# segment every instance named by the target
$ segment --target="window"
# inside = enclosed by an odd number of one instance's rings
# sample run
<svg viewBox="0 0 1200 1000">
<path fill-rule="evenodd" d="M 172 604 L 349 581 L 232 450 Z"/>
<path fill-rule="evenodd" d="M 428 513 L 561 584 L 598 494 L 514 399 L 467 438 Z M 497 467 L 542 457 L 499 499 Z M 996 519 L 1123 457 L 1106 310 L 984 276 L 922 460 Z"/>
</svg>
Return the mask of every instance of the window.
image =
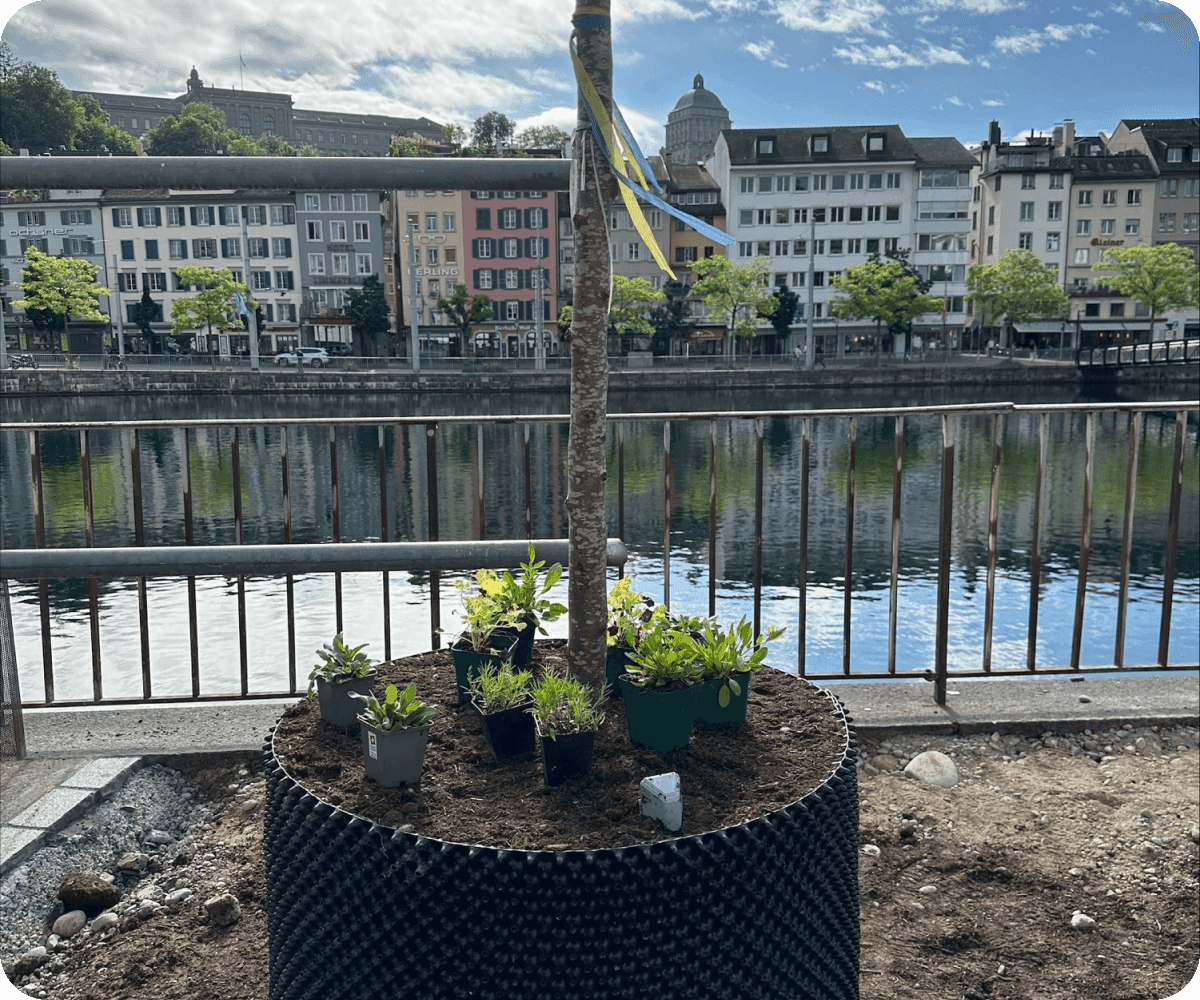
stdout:
<svg viewBox="0 0 1200 1000">
<path fill-rule="evenodd" d="M 88 255 L 92 255 L 96 254 L 94 239 L 90 237 L 83 237 L 79 238 L 64 238 L 63 243 L 63 254 L 71 256 Z"/>
<path fill-rule="evenodd" d="M 475 287 L 487 290 L 493 288 L 493 271 L 489 269 L 478 269 L 474 271 L 474 281 Z"/>
<path fill-rule="evenodd" d="M 1111 236 L 1115 235 L 1115 219 L 1101 219 L 1099 226 L 1099 236 Z"/>
<path fill-rule="evenodd" d="M 771 209 L 759 209 L 756 216 L 758 225 L 767 225 L 771 223 L 773 214 Z"/>
<path fill-rule="evenodd" d="M 819 154 L 828 153 L 830 148 L 828 135 L 814 135 L 811 140 L 811 144 L 812 152 Z"/>
<path fill-rule="evenodd" d="M 426 249 L 426 264 L 431 267 L 438 266 L 440 253 L 438 247 L 431 247 Z"/>
<path fill-rule="evenodd" d="M 1110 302 L 1110 317 L 1120 318 L 1125 316 L 1125 302 Z"/>
<path fill-rule="evenodd" d="M 791 278 L 791 282 L 794 287 L 802 287 L 806 286 L 807 276 L 807 272 L 792 272 Z"/>
<path fill-rule="evenodd" d="M 1060 232 L 1048 232 L 1046 235 L 1046 251 L 1051 252 L 1057 252 L 1060 247 Z"/>
<path fill-rule="evenodd" d="M 251 131 L 251 124 L 249 114 L 245 112 L 241 112 L 238 116 L 238 130 L 244 135 L 249 135 Z"/>
<path fill-rule="evenodd" d="M 804 223 L 808 223 L 808 209 L 804 208 L 793 209 L 793 216 L 792 220 L 794 224 Z"/>
<path fill-rule="evenodd" d="M 831 190 L 840 190 L 844 191 L 846 188 L 846 174 L 831 174 Z"/>
<path fill-rule="evenodd" d="M 1019 212 L 1019 217 L 1020 221 L 1032 221 L 1034 218 L 1034 202 L 1025 201 L 1020 203 Z"/>
<path fill-rule="evenodd" d="M 123 228 L 132 226 L 132 211 L 127 208 L 112 208 L 113 227 Z M 44 225 L 44 212 L 18 212 L 18 225 L 24 226 L 39 225 Z M 41 216 L 41 221 L 31 221 L 37 216 Z"/>
<path fill-rule="evenodd" d="M 250 288 L 256 290 L 263 290 L 271 288 L 271 275 L 269 271 L 251 270 L 251 277 Z"/>
<path fill-rule="evenodd" d="M 1126 219 L 1124 231 L 1126 236 L 1136 236 L 1140 235 L 1140 219 Z"/>
<path fill-rule="evenodd" d="M 786 192 L 791 190 L 791 183 L 792 179 L 791 175 L 779 175 L 775 177 L 776 191 L 779 192 Z"/>
<path fill-rule="evenodd" d="M 504 258 L 517 258 L 519 255 L 519 240 L 512 238 L 507 238 L 500 241 L 501 245 L 501 256 Z"/>
<path fill-rule="evenodd" d="M 789 254 L 790 245 L 790 241 L 786 240 L 782 240 L 774 242 L 774 257 L 785 256 Z"/>
<path fill-rule="evenodd" d="M 499 211 L 497 216 L 498 228 L 510 230 L 519 228 L 520 223 L 520 213 L 518 209 L 512 208 L 507 208 Z"/>
<path fill-rule="evenodd" d="M 862 240 L 857 238 L 846 240 L 846 253 L 851 254 L 860 254 L 862 251 Z"/>
<path fill-rule="evenodd" d="M 166 276 L 165 272 L 146 272 L 143 276 L 143 289 L 153 292 L 163 292 L 167 291 Z"/>
<path fill-rule="evenodd" d="M 867 206 L 867 222 L 877 222 L 881 220 L 882 210 L 881 206 L 875 205 Z"/>
<path fill-rule="evenodd" d="M 1058 221 L 1062 219 L 1062 201 L 1049 202 L 1047 206 L 1047 221 Z"/>
<path fill-rule="evenodd" d="M 813 255 L 823 255 L 825 252 L 825 240 L 813 240 Z"/>
<path fill-rule="evenodd" d="M 1089 264 L 1090 258 L 1090 252 L 1089 248 L 1079 248 L 1075 251 L 1073 263 L 1076 265 L 1085 265 Z"/>
<path fill-rule="evenodd" d="M 883 175 L 882 173 L 874 173 L 868 175 L 868 190 L 878 190 L 882 189 Z"/>
<path fill-rule="evenodd" d="M 441 283 L 439 279 L 434 279 L 430 278 L 428 282 L 427 294 L 431 298 L 438 299 L 441 295 Z"/>
<path fill-rule="evenodd" d="M 739 209 L 739 226 L 749 226 L 753 225 L 753 209 Z"/>
<path fill-rule="evenodd" d="M 1085 219 L 1077 220 L 1075 232 L 1075 236 L 1091 236 L 1091 225 L 1090 220 Z"/>
<path fill-rule="evenodd" d="M 374 273 L 372 265 L 372 254 L 355 253 L 355 271 L 356 275 L 363 276 L 370 275 Z"/>
<path fill-rule="evenodd" d="M 521 274 L 519 270 L 515 269 L 506 269 L 502 272 L 503 276 L 503 283 L 502 287 L 506 289 L 519 289 L 521 286 L 520 278 Z"/>
<path fill-rule="evenodd" d="M 426 232 L 436 232 L 438 229 L 438 215 L 435 213 L 427 213 L 424 219 Z"/>
<path fill-rule="evenodd" d="M 520 318 L 520 311 L 521 303 L 518 301 L 509 301 L 504 303 L 505 311 L 505 317 L 506 321 L 518 321 Z"/>
<path fill-rule="evenodd" d="M 1090 302 L 1085 303 L 1084 314 L 1087 317 L 1099 317 L 1100 313 L 1100 302 Z"/>
<path fill-rule="evenodd" d="M 849 206 L 849 222 L 861 222 L 863 219 L 863 206 Z"/>
<path fill-rule="evenodd" d="M 306 233 L 308 241 L 320 241 L 322 237 L 322 228 L 320 220 L 308 220 L 306 223 Z"/>
<path fill-rule="evenodd" d="M 697 251 L 698 247 L 675 247 L 675 263 L 684 264 L 692 262 L 698 259 Z"/>
<path fill-rule="evenodd" d="M 851 174 L 849 177 L 849 188 L 852 190 L 862 190 L 863 186 L 864 174 Z"/>
<path fill-rule="evenodd" d="M 843 206 L 834 206 L 829 209 L 829 222 L 844 222 L 845 211 Z"/>
<path fill-rule="evenodd" d="M 887 189 L 899 189 L 901 186 L 901 174 L 898 172 L 891 172 L 887 174 Z"/>
<path fill-rule="evenodd" d="M 1196 232 L 1200 226 L 1200 213 L 1183 213 L 1182 218 L 1182 226 L 1181 228 L 1183 232 Z"/>
<path fill-rule="evenodd" d="M 1064 175 L 1060 172 L 1050 173 L 1048 187 L 1052 190 L 1060 190 L 1064 188 L 1063 179 Z"/>
<path fill-rule="evenodd" d="M 320 198 L 319 194 L 305 194 L 305 211 L 320 211 Z"/>
<path fill-rule="evenodd" d="M 138 289 L 137 272 L 132 271 L 118 273 L 118 290 L 125 292 L 136 292 Z"/>
<path fill-rule="evenodd" d="M 793 241 L 793 248 L 792 246 L 793 255 L 802 256 L 807 255 L 807 240 L 798 239 Z"/>
<path fill-rule="evenodd" d="M 879 133 L 869 133 L 867 137 L 867 152 L 872 153 L 881 153 L 885 151 L 886 142 L 886 138 L 885 134 Z"/>
<path fill-rule="evenodd" d="M 993 245 L 994 237 L 990 235 L 987 237 L 986 252 L 987 255 L 992 255 L 994 251 L 993 250 Z"/>
<path fill-rule="evenodd" d="M 234 226 L 240 226 L 241 222 L 241 217 L 239 207 L 235 205 L 217 206 L 218 216 L 218 220 L 221 225 Z"/>
<path fill-rule="evenodd" d="M 1159 213 L 1159 223 L 1158 228 L 1160 232 L 1174 232 L 1176 228 L 1177 214 L 1173 212 L 1171 213 Z"/>
<path fill-rule="evenodd" d="M 500 191 L 498 196 L 502 199 L 515 199 L 521 196 L 519 191 Z"/>
<path fill-rule="evenodd" d="M 200 259 L 209 259 L 216 258 L 216 239 L 192 239 L 192 245 L 193 257 Z"/>
<path fill-rule="evenodd" d="M 477 208 L 475 211 L 476 217 L 475 228 L 481 230 L 489 230 L 492 228 L 491 223 L 491 210 L 487 208 Z"/>
<path fill-rule="evenodd" d="M 772 190 L 772 177 L 769 175 L 760 175 L 757 179 L 757 189 L 758 193 L 770 193 Z"/>
<path fill-rule="evenodd" d="M 988 211 L 987 223 L 989 226 L 994 224 L 995 206 L 989 206 Z"/>
<path fill-rule="evenodd" d="M 91 211 L 87 209 L 71 209 L 60 211 L 61 222 L 63 226 L 86 225 L 91 225 L 92 221 Z"/>
<path fill-rule="evenodd" d="M 340 275 L 344 276 L 349 274 L 349 255 L 344 253 L 335 253 L 330 255 L 331 267 L 331 273 L 334 275 Z"/>
<path fill-rule="evenodd" d="M 347 241 L 347 231 L 345 222 L 338 220 L 331 220 L 329 223 L 329 241 L 334 242 L 343 243 Z"/>
<path fill-rule="evenodd" d="M 1141 189 L 1127 189 L 1127 199 L 1126 204 L 1130 206 L 1142 204 L 1142 193 Z"/>
<path fill-rule="evenodd" d="M 1197 197 L 1200 193 L 1200 178 L 1185 178 L 1183 188 L 1183 197 Z"/>
<path fill-rule="evenodd" d="M 472 241 L 472 256 L 478 259 L 488 259 L 494 257 L 494 245 L 495 241 L 489 238 L 480 238 Z"/>
<path fill-rule="evenodd" d="M 446 264 L 457 264 L 457 247 L 446 247 L 444 250 L 444 260 Z"/>
<path fill-rule="evenodd" d="M 788 208 L 775 209 L 775 224 L 787 224 L 790 216 L 790 212 Z"/>
<path fill-rule="evenodd" d="M 274 281 L 276 289 L 285 290 L 294 290 L 294 275 L 292 271 L 288 270 L 274 270 Z"/>
<path fill-rule="evenodd" d="M 822 271 L 814 271 L 812 274 L 812 283 L 814 287 L 820 287 L 824 286 L 825 273 Z"/>
<path fill-rule="evenodd" d="M 120 251 L 122 260 L 131 260 L 135 259 L 134 244 L 132 240 L 120 240 Z"/>
<path fill-rule="evenodd" d="M 185 225 L 185 211 L 183 206 L 168 206 L 166 210 L 166 226 L 181 226 Z"/>
<path fill-rule="evenodd" d="M 747 241 L 742 241 L 738 243 L 739 250 L 738 257 L 751 257 L 754 255 L 753 251 L 754 243 Z"/>
<path fill-rule="evenodd" d="M 841 255 L 843 252 L 843 240 L 839 239 L 831 239 L 829 242 L 829 251 L 830 255 Z"/>
<path fill-rule="evenodd" d="M 771 246 L 770 241 L 758 241 L 756 244 L 756 255 L 761 256 L 769 256 Z"/>
<path fill-rule="evenodd" d="M 493 197 L 493 191 L 471 191 L 471 197 L 476 200 L 487 200 Z"/>
<path fill-rule="evenodd" d="M 1022 232 L 1018 234 L 1018 249 L 1032 250 L 1032 233 L 1028 232 Z"/>
<path fill-rule="evenodd" d="M 1170 178 L 1172 179 L 1163 179 L 1160 183 L 1160 197 L 1165 198 L 1176 198 L 1178 195 L 1178 188 L 1179 184 L 1178 179 Z"/>
<path fill-rule="evenodd" d="M 1183 158 L 1183 148 L 1179 147 L 1169 147 L 1167 153 L 1167 162 L 1176 163 L 1182 162 Z"/>
<path fill-rule="evenodd" d="M 456 230 L 456 215 L 452 212 L 442 214 L 442 227 L 444 232 L 452 232 Z M 365 222 L 363 225 L 366 226 Z"/>
<path fill-rule="evenodd" d="M 292 242 L 290 238 L 277 237 L 272 239 L 272 256 L 278 258 L 290 258 L 292 255 Z"/>
<path fill-rule="evenodd" d="M 1035 188 L 1035 179 L 1036 175 L 1032 173 L 1023 173 L 1021 176 L 1021 190 L 1030 190 Z"/>
<path fill-rule="evenodd" d="M 1107 206 L 1115 206 L 1117 203 L 1117 189 L 1107 189 L 1102 192 L 1102 205 Z"/>
<path fill-rule="evenodd" d="M 821 174 L 812 176 L 812 191 L 823 191 L 827 189 L 827 175 Z"/>
<path fill-rule="evenodd" d="M 241 258 L 241 238 L 226 238 L 220 240 L 221 250 L 221 256 L 224 258 Z"/>
<path fill-rule="evenodd" d="M 890 205 L 885 207 L 885 221 L 890 222 L 898 222 L 900 219 L 900 205 Z"/>
<path fill-rule="evenodd" d="M 276 226 L 293 224 L 295 220 L 295 210 L 293 205 L 272 205 L 270 209 L 270 217 L 271 225 Z"/>
<path fill-rule="evenodd" d="M 260 205 L 250 205 L 245 207 L 245 217 L 248 225 L 266 225 L 266 206 Z"/>
<path fill-rule="evenodd" d="M 267 238 L 256 238 L 252 237 L 247 240 L 248 255 L 252 258 L 265 258 L 269 256 L 269 242 Z"/>
<path fill-rule="evenodd" d="M 817 223 L 824 223 L 826 220 L 826 208 L 814 208 L 812 211 L 812 220 Z"/>
<path fill-rule="evenodd" d="M 1091 207 L 1093 203 L 1093 191 L 1087 189 L 1083 189 L 1078 192 L 1077 204 L 1082 207 Z"/>
<path fill-rule="evenodd" d="M 344 211 L 345 205 L 345 196 L 342 194 L 329 194 L 329 211 Z"/>
<path fill-rule="evenodd" d="M 642 247 L 641 243 L 637 242 L 626 243 L 626 252 L 625 259 L 628 261 L 638 261 L 642 259 L 641 251 Z"/>
<path fill-rule="evenodd" d="M 159 254 L 158 240 L 148 240 L 145 241 L 144 251 L 145 249 L 145 256 L 147 260 L 159 260 Z"/>
<path fill-rule="evenodd" d="M 315 275 L 323 275 L 326 273 L 325 264 L 325 258 L 324 254 L 308 254 L 308 269 L 310 274 Z"/>
<path fill-rule="evenodd" d="M 352 194 L 352 209 L 356 212 L 369 212 L 367 194 Z"/>
</svg>

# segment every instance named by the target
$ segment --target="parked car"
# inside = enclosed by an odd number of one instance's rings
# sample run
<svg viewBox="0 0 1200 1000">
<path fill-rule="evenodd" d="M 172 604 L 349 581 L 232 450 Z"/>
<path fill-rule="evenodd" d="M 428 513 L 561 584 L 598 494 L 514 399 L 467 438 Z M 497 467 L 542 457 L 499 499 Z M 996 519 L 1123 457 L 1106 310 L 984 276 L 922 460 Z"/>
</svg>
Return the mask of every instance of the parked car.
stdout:
<svg viewBox="0 0 1200 1000">
<path fill-rule="evenodd" d="M 324 367 L 328 365 L 331 359 L 324 348 L 302 347 L 289 351 L 281 352 L 274 357 L 276 366 L 302 364 L 308 364 L 318 367 Z"/>
</svg>

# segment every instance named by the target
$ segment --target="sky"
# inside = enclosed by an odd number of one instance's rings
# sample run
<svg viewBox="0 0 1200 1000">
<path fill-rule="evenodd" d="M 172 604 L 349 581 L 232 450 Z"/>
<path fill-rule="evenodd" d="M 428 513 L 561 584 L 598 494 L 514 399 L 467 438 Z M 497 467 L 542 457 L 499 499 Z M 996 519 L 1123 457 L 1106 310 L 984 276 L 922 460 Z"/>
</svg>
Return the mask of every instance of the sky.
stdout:
<svg viewBox="0 0 1200 1000">
<path fill-rule="evenodd" d="M 1049 130 L 1071 117 L 1080 136 L 1111 132 L 1122 118 L 1183 118 L 1200 114 L 1200 43 L 1196 28 L 1200 0 L 1173 5 L 1153 0 L 1086 0 L 1081 4 L 1016 0 L 613 0 L 614 95 L 645 153 L 658 152 L 668 114 L 699 73 L 729 111 L 735 129 L 897 123 L 910 136 L 955 136 L 968 145 L 986 139 L 990 119 L 997 118 L 1006 141 Z M 206 85 L 291 93 L 298 108 L 420 117 L 466 125 L 490 109 L 504 113 L 520 127 L 539 124 L 575 127 L 575 88 L 567 46 L 575 0 L 440 0 L 436 3 L 381 0 L 334 3 L 324 0 L 35 0 L 0 0 L 3 36 L 19 58 L 50 67 L 70 89 L 162 96 L 181 95 L 193 65 Z"/>
</svg>

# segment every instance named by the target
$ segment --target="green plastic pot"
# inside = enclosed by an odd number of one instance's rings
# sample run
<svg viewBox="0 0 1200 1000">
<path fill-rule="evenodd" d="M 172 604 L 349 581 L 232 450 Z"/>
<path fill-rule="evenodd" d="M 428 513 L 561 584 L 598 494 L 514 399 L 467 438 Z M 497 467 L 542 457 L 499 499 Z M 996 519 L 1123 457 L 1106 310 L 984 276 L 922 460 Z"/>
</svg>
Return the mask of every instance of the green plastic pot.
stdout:
<svg viewBox="0 0 1200 1000">
<path fill-rule="evenodd" d="M 372 668 L 366 676 L 330 682 L 319 674 L 316 679 L 316 685 L 321 715 L 324 720 L 342 728 L 350 728 L 354 726 L 363 707 L 362 702 L 348 696 L 352 692 L 365 695 L 371 693 L 378 672 Z"/>
<path fill-rule="evenodd" d="M 522 667 L 527 666 L 531 663 L 533 646 L 537 631 L 537 622 L 535 618 L 529 618 L 524 625 L 498 628 L 495 633 L 495 638 L 512 636 L 511 655 L 511 661 L 514 667 Z"/>
<path fill-rule="evenodd" d="M 748 703 L 748 694 L 752 672 L 737 672 L 731 675 L 741 689 L 740 694 L 735 694 L 730 687 L 728 703 L 724 706 L 720 705 L 722 688 L 727 687 L 726 678 L 709 678 L 699 685 L 700 691 L 697 702 L 696 721 L 714 726 L 727 727 L 734 727 L 745 723 Z"/>
<path fill-rule="evenodd" d="M 452 647 L 451 652 L 455 670 L 458 694 L 458 705 L 464 705 L 471 701 L 470 683 L 479 673 L 484 664 L 491 664 L 499 668 L 509 657 L 509 649 L 505 644 L 512 640 L 507 636 L 493 636 L 493 644 L 499 651 L 484 650 L 478 651 L 469 648 Z"/>
<path fill-rule="evenodd" d="M 639 687 L 624 679 L 617 681 L 625 703 L 627 724 L 631 743 L 659 753 L 684 748 L 689 742 L 701 685 L 694 685 L 674 690 L 666 690 L 648 687 Z"/>
<path fill-rule="evenodd" d="M 610 646 L 607 650 L 605 680 L 614 696 L 620 696 L 620 688 L 617 682 L 620 676 L 626 672 L 628 662 L 628 654 L 633 651 L 628 647 L 620 646 Z"/>
<path fill-rule="evenodd" d="M 396 787 L 407 784 L 415 784 L 420 780 L 427 741 L 429 725 L 384 731 L 376 729 L 364 716 L 359 716 L 363 750 L 364 768 L 366 775 L 384 787 Z"/>
</svg>

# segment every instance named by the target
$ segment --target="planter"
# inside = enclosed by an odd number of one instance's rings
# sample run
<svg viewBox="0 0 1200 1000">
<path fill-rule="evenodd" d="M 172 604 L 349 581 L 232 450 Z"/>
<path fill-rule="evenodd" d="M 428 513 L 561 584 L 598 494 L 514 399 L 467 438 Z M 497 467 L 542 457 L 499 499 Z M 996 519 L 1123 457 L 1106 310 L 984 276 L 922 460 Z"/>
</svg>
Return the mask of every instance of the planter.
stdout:
<svg viewBox="0 0 1200 1000">
<path fill-rule="evenodd" d="M 667 690 L 639 687 L 622 678 L 618 683 L 624 700 L 630 741 L 637 745 L 661 753 L 686 747 L 690 739 L 700 685 L 694 685 L 674 690 Z"/>
<path fill-rule="evenodd" d="M 524 667 L 531 663 L 533 646 L 537 631 L 537 623 L 535 619 L 529 619 L 525 625 L 500 628 L 496 630 L 495 636 L 510 636 L 514 639 L 511 648 L 511 662 L 514 667 Z"/>
<path fill-rule="evenodd" d="M 377 673 L 375 669 L 371 669 L 365 677 L 331 682 L 320 676 L 315 679 L 322 718 L 334 725 L 343 728 L 350 728 L 354 726 L 363 707 L 362 702 L 349 696 L 350 692 L 366 695 L 372 691 Z"/>
<path fill-rule="evenodd" d="M 628 654 L 632 651 L 629 647 L 619 646 L 610 646 L 606 656 L 605 681 L 609 686 L 613 696 L 620 697 L 620 687 L 617 682 L 620 676 L 626 672 L 628 661 Z"/>
<path fill-rule="evenodd" d="M 470 683 L 478 674 L 483 664 L 492 664 L 498 667 L 504 663 L 509 655 L 509 648 L 506 644 L 512 641 L 511 636 L 493 636 L 493 642 L 500 652 L 480 651 L 456 646 L 451 649 L 455 670 L 458 693 L 458 705 L 464 705 L 471 701 Z"/>
<path fill-rule="evenodd" d="M 543 766 L 545 784 L 550 787 L 558 786 L 565 782 L 586 777 L 591 771 L 596 731 L 560 735 L 555 738 L 542 734 L 539 725 L 538 736 Z"/>
<path fill-rule="evenodd" d="M 497 763 L 515 762 L 528 758 L 535 751 L 535 720 L 528 711 L 531 701 L 525 700 L 515 707 L 487 714 L 476 700 L 471 703 L 481 715 L 485 740 Z"/>
<path fill-rule="evenodd" d="M 729 688 L 729 702 L 724 708 L 720 704 L 720 694 L 727 681 L 723 678 L 711 678 L 700 683 L 696 709 L 696 721 L 718 727 L 734 727 L 745 723 L 748 703 L 748 693 L 753 672 L 747 671 L 731 675 L 741 689 L 741 694 L 736 694 Z"/>
<path fill-rule="evenodd" d="M 824 780 L 803 797 L 733 826 L 626 848 L 585 850 L 515 850 L 429 838 L 407 828 L 368 821 L 320 798 L 288 773 L 271 734 L 264 748 L 264 875 L 271 1000 L 348 996 L 357 1000 L 446 999 L 468 996 L 553 1000 L 569 996 L 623 1000 L 646 998 L 857 1000 L 859 971 L 858 810 L 854 740 L 847 717 L 824 691 L 843 734 Z M 379 975 L 380 954 L 419 955 L 400 978 Z M 729 926 L 750 929 L 750 933 L 714 933 Z"/>
<path fill-rule="evenodd" d="M 426 726 L 379 731 L 360 715 L 359 720 L 362 736 L 364 769 L 367 776 L 383 787 L 396 787 L 401 785 L 418 783 L 421 776 L 429 728 Z"/>
</svg>

